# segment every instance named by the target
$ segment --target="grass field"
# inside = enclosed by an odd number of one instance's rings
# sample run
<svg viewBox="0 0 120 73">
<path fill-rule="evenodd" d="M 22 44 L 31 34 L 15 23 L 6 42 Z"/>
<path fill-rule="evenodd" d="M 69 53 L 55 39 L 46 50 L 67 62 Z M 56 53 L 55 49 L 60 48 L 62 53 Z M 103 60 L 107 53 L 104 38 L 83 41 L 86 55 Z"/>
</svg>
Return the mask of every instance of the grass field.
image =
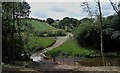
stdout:
<svg viewBox="0 0 120 73">
<path fill-rule="evenodd" d="M 54 49 L 47 52 L 45 54 L 49 56 L 62 57 L 74 57 L 83 56 L 91 54 L 95 54 L 96 52 L 96 51 L 91 49 L 83 48 L 79 46 L 78 45 L 74 40 L 69 40 L 62 45 L 56 48 L 54 48 Z"/>
<path fill-rule="evenodd" d="M 35 47 L 40 47 L 45 48 L 51 45 L 55 42 L 55 39 L 50 37 L 42 37 L 32 36 L 31 38 L 30 36 L 29 43 L 28 44 L 30 49 L 37 48 Z"/>
<path fill-rule="evenodd" d="M 35 20 L 31 20 L 31 23 L 32 25 L 35 29 L 35 31 L 44 31 L 57 30 L 57 29 L 49 25 L 48 23 L 42 22 Z"/>
</svg>

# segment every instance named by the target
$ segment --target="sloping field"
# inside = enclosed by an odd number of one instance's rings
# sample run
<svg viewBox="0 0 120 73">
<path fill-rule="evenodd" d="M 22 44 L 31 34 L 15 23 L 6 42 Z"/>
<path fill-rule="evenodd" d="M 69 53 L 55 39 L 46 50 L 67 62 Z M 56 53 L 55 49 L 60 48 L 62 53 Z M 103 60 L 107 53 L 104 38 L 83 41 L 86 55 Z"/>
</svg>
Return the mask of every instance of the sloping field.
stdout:
<svg viewBox="0 0 120 73">
<path fill-rule="evenodd" d="M 33 26 L 35 29 L 35 31 L 46 31 L 57 30 L 57 29 L 51 26 L 47 23 L 46 22 L 42 22 L 35 20 L 31 20 L 32 27 Z"/>
</svg>

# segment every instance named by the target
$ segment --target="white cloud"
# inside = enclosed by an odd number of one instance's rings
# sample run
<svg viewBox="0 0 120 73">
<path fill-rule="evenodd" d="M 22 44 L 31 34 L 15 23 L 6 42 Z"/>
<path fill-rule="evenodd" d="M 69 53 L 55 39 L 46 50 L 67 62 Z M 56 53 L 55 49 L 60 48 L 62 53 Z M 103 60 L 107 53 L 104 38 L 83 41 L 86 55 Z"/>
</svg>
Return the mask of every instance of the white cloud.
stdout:
<svg viewBox="0 0 120 73">
<path fill-rule="evenodd" d="M 51 17 L 55 19 L 62 19 L 64 17 L 68 17 L 66 16 L 70 17 L 73 17 L 79 19 L 84 18 L 82 17 L 87 17 L 87 13 L 83 11 L 80 7 L 81 2 L 30 2 L 29 0 L 29 3 L 31 7 L 31 12 L 30 17 L 34 17 L 42 19 L 47 19 L 45 18 Z M 109 3 L 102 2 L 101 6 L 102 4 L 103 14 L 104 16 L 109 15 L 112 13 L 113 13 L 112 8 Z M 95 6 L 94 8 L 94 4 L 91 6 L 94 11 Z M 92 5 L 92 2 L 91 3 Z"/>
<path fill-rule="evenodd" d="M 55 6 L 50 9 L 51 11 L 60 12 L 64 12 L 65 10 L 66 9 L 60 6 Z"/>
</svg>

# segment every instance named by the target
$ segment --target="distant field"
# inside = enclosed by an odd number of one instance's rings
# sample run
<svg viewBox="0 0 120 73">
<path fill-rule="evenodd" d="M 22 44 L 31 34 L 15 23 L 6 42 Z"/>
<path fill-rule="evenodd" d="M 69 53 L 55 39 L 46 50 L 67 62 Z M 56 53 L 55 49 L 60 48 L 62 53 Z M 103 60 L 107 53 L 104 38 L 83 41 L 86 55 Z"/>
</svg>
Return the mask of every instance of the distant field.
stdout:
<svg viewBox="0 0 120 73">
<path fill-rule="evenodd" d="M 31 23 L 32 25 L 35 29 L 35 31 L 46 31 L 57 30 L 57 29 L 51 26 L 47 23 L 38 21 L 36 20 L 31 20 Z"/>
<path fill-rule="evenodd" d="M 41 37 L 34 36 L 30 37 L 30 40 L 28 44 L 30 49 L 36 48 L 37 47 L 41 47 L 45 48 L 51 45 L 55 42 L 55 39 L 50 37 Z"/>
<path fill-rule="evenodd" d="M 82 56 L 90 54 L 94 54 L 95 52 L 95 51 L 90 49 L 84 48 L 83 48 L 79 46 L 78 45 L 74 40 L 69 40 L 62 45 L 49 51 L 46 53 L 45 54 L 49 56 L 54 56 L 58 57 L 63 56 L 61 57 L 65 56 L 63 57 L 67 56 L 68 58 L 68 56 L 75 57 Z"/>
</svg>

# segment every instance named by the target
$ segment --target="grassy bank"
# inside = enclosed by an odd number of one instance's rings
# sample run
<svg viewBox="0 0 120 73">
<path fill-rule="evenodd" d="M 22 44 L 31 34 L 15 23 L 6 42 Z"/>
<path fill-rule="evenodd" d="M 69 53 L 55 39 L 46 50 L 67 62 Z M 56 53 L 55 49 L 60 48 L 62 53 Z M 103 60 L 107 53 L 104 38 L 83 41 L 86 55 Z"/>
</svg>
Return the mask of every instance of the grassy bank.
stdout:
<svg viewBox="0 0 120 73">
<path fill-rule="evenodd" d="M 33 48 L 40 47 L 45 48 L 51 45 L 55 42 L 55 39 L 50 37 L 42 37 L 32 36 L 31 38 L 30 36 L 29 43 L 28 44 L 30 49 L 35 49 Z"/>
<path fill-rule="evenodd" d="M 49 56 L 62 57 L 75 57 L 84 56 L 92 54 L 96 54 L 96 51 L 91 49 L 85 48 L 80 47 L 76 42 L 75 40 L 69 40 L 62 45 L 56 48 L 45 53 L 45 54 Z"/>
</svg>

